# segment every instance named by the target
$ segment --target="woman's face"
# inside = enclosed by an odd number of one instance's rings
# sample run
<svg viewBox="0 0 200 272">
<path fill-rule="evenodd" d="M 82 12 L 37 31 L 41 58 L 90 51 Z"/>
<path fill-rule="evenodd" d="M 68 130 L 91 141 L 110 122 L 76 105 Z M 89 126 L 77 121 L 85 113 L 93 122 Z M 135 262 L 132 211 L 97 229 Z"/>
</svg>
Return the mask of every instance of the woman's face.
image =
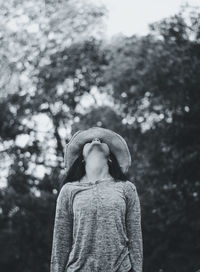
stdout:
<svg viewBox="0 0 200 272">
<path fill-rule="evenodd" d="M 89 142 L 84 145 L 83 150 L 83 157 L 86 158 L 87 158 L 88 155 L 91 151 L 96 152 L 100 152 L 104 154 L 106 158 L 110 153 L 110 152 L 109 148 L 107 144 L 103 142 L 101 142 L 99 138 L 95 138 L 93 139 Z"/>
</svg>

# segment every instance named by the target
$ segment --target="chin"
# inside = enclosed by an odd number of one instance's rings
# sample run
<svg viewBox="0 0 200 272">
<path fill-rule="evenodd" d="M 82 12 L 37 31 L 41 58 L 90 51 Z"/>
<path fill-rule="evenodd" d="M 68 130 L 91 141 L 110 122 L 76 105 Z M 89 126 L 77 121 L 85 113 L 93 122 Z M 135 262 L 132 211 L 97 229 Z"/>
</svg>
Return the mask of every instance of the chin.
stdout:
<svg viewBox="0 0 200 272">
<path fill-rule="evenodd" d="M 107 145 L 103 143 L 97 143 L 99 142 L 95 143 L 97 142 L 93 143 L 89 146 L 87 154 L 91 152 L 93 150 L 95 150 L 97 152 L 101 152 L 102 154 L 102 151 L 105 155 L 105 156 L 109 155 L 109 149 Z"/>
</svg>

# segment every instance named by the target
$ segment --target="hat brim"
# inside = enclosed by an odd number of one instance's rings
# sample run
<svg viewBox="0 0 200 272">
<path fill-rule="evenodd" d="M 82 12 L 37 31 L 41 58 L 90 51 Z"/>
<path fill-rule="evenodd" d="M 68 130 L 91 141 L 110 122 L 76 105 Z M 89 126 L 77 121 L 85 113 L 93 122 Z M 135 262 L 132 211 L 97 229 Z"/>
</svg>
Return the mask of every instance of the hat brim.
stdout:
<svg viewBox="0 0 200 272">
<path fill-rule="evenodd" d="M 99 127 L 93 127 L 86 130 L 80 130 L 75 133 L 72 137 L 68 144 L 66 144 L 65 148 L 64 157 L 64 161 L 67 172 L 68 171 L 75 161 L 81 154 L 80 153 L 85 143 L 92 140 L 94 137 L 98 137 L 100 139 L 108 145 L 110 150 L 115 156 L 123 173 L 126 173 L 131 164 L 131 156 L 126 142 L 122 136 L 111 130 Z"/>
</svg>

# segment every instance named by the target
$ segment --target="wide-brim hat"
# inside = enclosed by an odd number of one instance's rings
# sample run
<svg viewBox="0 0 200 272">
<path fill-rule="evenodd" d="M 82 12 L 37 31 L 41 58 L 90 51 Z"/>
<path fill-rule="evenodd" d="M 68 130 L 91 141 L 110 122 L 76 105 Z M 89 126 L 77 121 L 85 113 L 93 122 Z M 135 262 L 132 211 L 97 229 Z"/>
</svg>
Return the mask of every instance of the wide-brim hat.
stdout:
<svg viewBox="0 0 200 272">
<path fill-rule="evenodd" d="M 81 151 L 86 142 L 91 141 L 92 141 L 93 138 L 97 137 L 101 140 L 107 144 L 110 150 L 115 156 L 123 173 L 127 173 L 128 170 L 131 164 L 131 157 L 128 146 L 124 138 L 117 133 L 109 129 L 107 129 L 100 127 L 92 127 L 86 130 L 79 130 L 75 133 L 67 144 L 66 143 L 64 154 L 64 162 L 67 173 L 77 158 L 81 155 Z"/>
</svg>

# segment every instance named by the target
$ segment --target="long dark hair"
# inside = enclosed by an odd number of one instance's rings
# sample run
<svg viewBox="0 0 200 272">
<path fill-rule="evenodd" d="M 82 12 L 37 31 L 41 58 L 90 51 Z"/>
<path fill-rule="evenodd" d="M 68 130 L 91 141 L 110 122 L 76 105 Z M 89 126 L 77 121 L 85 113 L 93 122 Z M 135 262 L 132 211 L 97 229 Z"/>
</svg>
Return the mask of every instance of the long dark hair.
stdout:
<svg viewBox="0 0 200 272">
<path fill-rule="evenodd" d="M 64 174 L 64 176 L 61 181 L 59 187 L 59 191 L 60 191 L 63 185 L 69 182 L 71 182 L 79 180 L 85 175 L 85 163 L 84 158 L 82 152 L 84 150 L 81 150 L 80 155 L 75 161 L 67 173 L 68 174 Z M 129 175 L 128 171 L 126 174 L 123 173 L 115 156 L 111 151 L 109 157 L 110 155 L 111 163 L 108 159 L 109 172 L 112 177 L 117 181 L 117 180 L 121 180 L 124 181 L 129 180 Z"/>
</svg>

